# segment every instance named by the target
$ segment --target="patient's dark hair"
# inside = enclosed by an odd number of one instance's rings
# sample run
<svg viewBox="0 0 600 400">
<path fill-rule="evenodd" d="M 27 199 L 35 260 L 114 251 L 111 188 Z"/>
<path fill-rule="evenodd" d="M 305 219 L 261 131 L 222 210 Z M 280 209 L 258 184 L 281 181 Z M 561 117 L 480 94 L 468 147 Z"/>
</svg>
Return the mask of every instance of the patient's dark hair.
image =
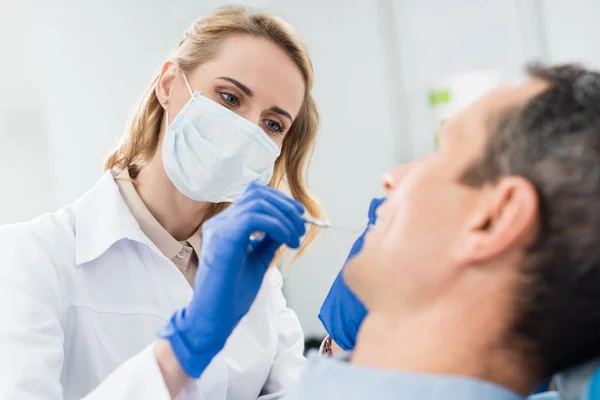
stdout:
<svg viewBox="0 0 600 400">
<path fill-rule="evenodd" d="M 527 69 L 532 77 L 547 81 L 549 88 L 523 105 L 504 113 L 495 124 L 483 157 L 465 172 L 462 181 L 468 185 L 477 186 L 494 182 L 503 176 L 516 175 L 524 177 L 534 184 L 540 200 L 540 230 L 537 239 L 530 249 L 526 261 L 522 266 L 522 279 L 516 291 L 515 314 L 508 341 L 513 344 L 518 343 L 525 360 L 532 363 L 530 367 L 542 377 L 600 355 L 600 74 L 585 69 L 578 65 L 564 65 L 552 67 L 533 65 Z"/>
</svg>

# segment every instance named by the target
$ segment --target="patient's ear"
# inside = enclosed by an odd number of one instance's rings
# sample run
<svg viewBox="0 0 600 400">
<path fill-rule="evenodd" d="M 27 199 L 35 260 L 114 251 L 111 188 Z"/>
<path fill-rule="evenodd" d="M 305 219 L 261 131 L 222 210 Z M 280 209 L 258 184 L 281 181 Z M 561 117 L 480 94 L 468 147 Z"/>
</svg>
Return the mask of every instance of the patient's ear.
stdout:
<svg viewBox="0 0 600 400">
<path fill-rule="evenodd" d="M 470 264 L 478 263 L 495 258 L 513 249 L 529 245 L 536 238 L 539 209 L 539 202 L 537 193 L 532 183 L 524 178 L 516 176 L 504 177 L 496 184 L 482 190 L 481 200 L 477 204 L 471 216 L 466 222 L 464 240 L 459 244 L 456 255 L 462 263 Z"/>
</svg>

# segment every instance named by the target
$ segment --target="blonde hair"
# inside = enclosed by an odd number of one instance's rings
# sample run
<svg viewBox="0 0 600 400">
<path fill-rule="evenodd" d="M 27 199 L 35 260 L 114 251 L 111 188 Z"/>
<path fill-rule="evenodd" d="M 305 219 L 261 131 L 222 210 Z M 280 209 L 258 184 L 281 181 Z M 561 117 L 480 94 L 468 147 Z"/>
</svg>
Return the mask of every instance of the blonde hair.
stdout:
<svg viewBox="0 0 600 400">
<path fill-rule="evenodd" d="M 313 68 L 307 51 L 290 25 L 282 19 L 272 14 L 252 11 L 245 7 L 226 7 L 197 20 L 185 34 L 183 39 L 174 51 L 173 60 L 187 73 L 216 56 L 219 45 L 232 35 L 244 34 L 267 39 L 281 47 L 300 69 L 305 83 L 305 95 L 299 114 L 291 126 L 283 142 L 280 156 L 275 163 L 273 176 L 269 185 L 279 189 L 287 189 L 293 197 L 302 203 L 309 214 L 320 218 L 323 214 L 322 208 L 307 189 L 307 170 L 314 148 L 319 120 L 317 109 L 311 94 L 313 83 Z M 141 167 L 152 158 L 157 149 L 164 111 L 158 100 L 155 91 L 159 76 L 156 76 L 138 103 L 130 120 L 119 146 L 109 154 L 104 165 L 105 170 L 115 168 L 128 169 L 132 179 L 136 178 Z M 317 234 L 316 229 L 311 225 L 293 261 L 302 253 Z M 219 203 L 213 205 L 205 220 L 227 208 L 228 203 Z"/>
</svg>

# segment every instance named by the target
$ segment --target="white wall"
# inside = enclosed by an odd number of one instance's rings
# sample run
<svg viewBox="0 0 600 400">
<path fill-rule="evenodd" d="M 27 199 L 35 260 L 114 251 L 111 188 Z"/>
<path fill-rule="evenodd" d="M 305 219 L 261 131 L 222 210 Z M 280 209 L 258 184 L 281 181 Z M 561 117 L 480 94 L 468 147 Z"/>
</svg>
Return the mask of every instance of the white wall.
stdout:
<svg viewBox="0 0 600 400">
<path fill-rule="evenodd" d="M 499 69 L 505 72 L 509 79 L 521 76 L 523 65 L 530 61 L 563 62 L 581 62 L 591 67 L 600 68 L 600 54 L 596 40 L 600 35 L 598 20 L 600 13 L 600 3 L 596 0 L 576 0 L 572 1 L 554 0 L 454 0 L 450 2 L 445 0 L 388 0 L 394 10 L 391 14 L 398 27 L 396 52 L 401 61 L 402 84 L 406 91 L 406 129 L 410 132 L 413 157 L 424 156 L 433 150 L 435 127 L 427 101 L 427 94 L 434 81 L 448 75 L 474 69 Z"/>
<path fill-rule="evenodd" d="M 525 62 L 543 57 L 537 15 L 536 2 L 531 0 L 449 0 L 389 0 L 393 5 L 391 16 L 398 25 L 398 44 L 397 51 L 401 58 L 403 86 L 406 90 L 409 121 L 407 127 L 411 135 L 413 157 L 421 157 L 433 151 L 436 128 L 428 102 L 429 89 L 438 81 L 450 75 L 476 69 L 498 69 L 510 76 L 518 75 Z"/>
<path fill-rule="evenodd" d="M 541 13 L 545 38 L 545 43 L 548 59 L 552 62 L 569 62 L 578 61 L 590 67 L 600 68 L 600 46 L 597 41 L 600 36 L 600 26 L 598 22 L 600 15 L 600 2 L 596 0 L 572 0 L 568 1 L 556 0 L 543 0 L 541 4 Z"/>
<path fill-rule="evenodd" d="M 47 128 L 46 114 L 40 86 L 39 61 L 37 53 L 35 26 L 29 16 L 32 10 L 32 3 L 28 1 L 10 4 L 5 0 L 0 0 L 0 181 L 2 185 L 0 192 L 0 224 L 16 222 L 32 218 L 40 213 L 54 209 L 55 188 L 48 155 Z"/>
</svg>

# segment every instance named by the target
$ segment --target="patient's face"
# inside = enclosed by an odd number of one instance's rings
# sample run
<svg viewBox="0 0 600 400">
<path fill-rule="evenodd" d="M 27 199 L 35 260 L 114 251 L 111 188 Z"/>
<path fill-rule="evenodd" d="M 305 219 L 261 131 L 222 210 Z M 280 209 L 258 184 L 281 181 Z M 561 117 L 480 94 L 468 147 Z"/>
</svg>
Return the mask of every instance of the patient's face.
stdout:
<svg viewBox="0 0 600 400">
<path fill-rule="evenodd" d="M 518 101 L 517 87 L 497 89 L 445 124 L 440 135 L 439 147 L 436 152 L 391 173 L 403 175 L 395 187 L 387 187 L 390 191 L 386 202 L 379 208 L 377 229 L 367 234 L 363 250 L 346 268 L 345 280 L 370 309 L 374 307 L 411 307 L 412 312 L 449 290 L 461 263 L 465 263 L 464 243 L 469 232 L 469 224 L 476 216 L 478 202 L 486 202 L 485 189 L 467 186 L 459 181 L 465 170 L 482 156 L 489 134 L 490 118 Z"/>
</svg>

